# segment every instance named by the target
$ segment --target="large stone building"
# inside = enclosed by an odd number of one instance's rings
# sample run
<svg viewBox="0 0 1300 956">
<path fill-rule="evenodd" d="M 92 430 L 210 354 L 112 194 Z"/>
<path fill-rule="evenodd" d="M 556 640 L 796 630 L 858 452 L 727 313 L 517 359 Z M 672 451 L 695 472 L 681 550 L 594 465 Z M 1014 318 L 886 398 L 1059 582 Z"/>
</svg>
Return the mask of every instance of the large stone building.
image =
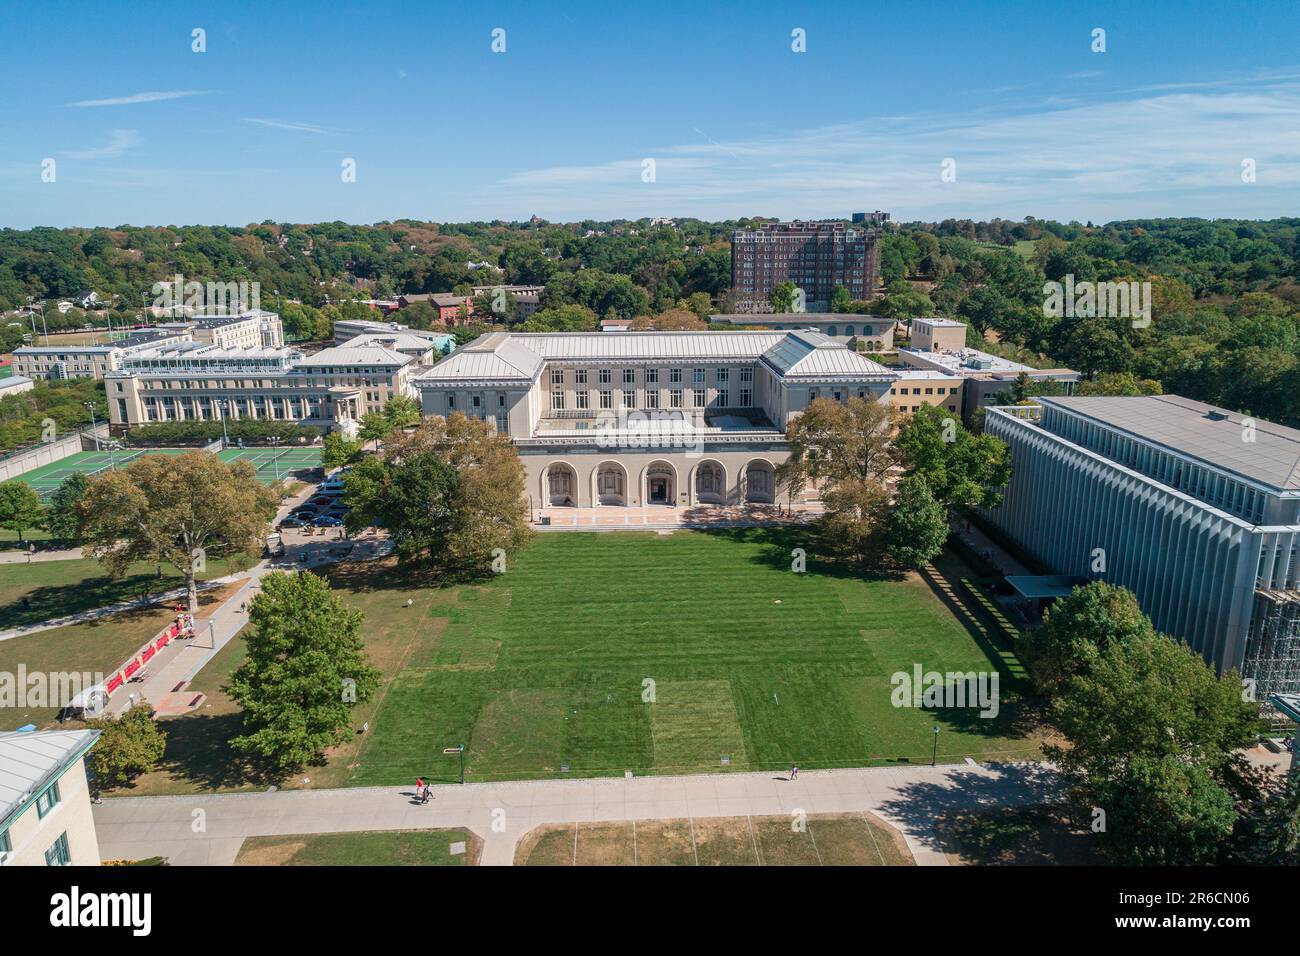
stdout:
<svg viewBox="0 0 1300 956">
<path fill-rule="evenodd" d="M 984 429 L 1009 443 L 1014 471 L 1002 505 L 984 516 L 1034 558 L 1057 573 L 1081 580 L 1099 578 L 1131 589 L 1158 629 L 1181 639 L 1222 670 L 1235 667 L 1257 683 L 1258 694 L 1300 691 L 1300 430 L 1258 421 L 1178 396 L 1041 398 L 1041 405 L 988 409 Z"/>
<path fill-rule="evenodd" d="M 879 276 L 879 255 L 878 242 L 887 213 L 858 225 L 850 226 L 838 221 L 801 221 L 764 224 L 752 229 L 735 230 L 731 238 L 732 264 L 732 300 L 734 311 L 742 313 L 771 312 L 770 296 L 776 286 L 788 280 L 803 292 L 806 311 L 828 312 L 835 286 L 844 286 L 853 300 L 865 300 L 874 294 Z"/>
<path fill-rule="evenodd" d="M 51 866 L 77 865 L 98 866 L 101 862 L 83 758 L 100 736 L 99 730 L 61 731 L 23 731 L 0 733 L 0 866 L 42 865 Z"/>
<path fill-rule="evenodd" d="M 358 336 L 343 344 L 309 355 L 292 348 L 228 348 L 189 342 L 136 352 L 122 360 L 118 369 L 105 375 L 110 427 L 118 433 L 143 424 L 190 420 L 221 421 L 249 418 L 285 421 L 352 433 L 363 414 L 380 411 L 393 395 L 415 396 L 411 383 L 417 373 L 441 356 L 430 340 L 400 332 Z"/>
<path fill-rule="evenodd" d="M 775 502 L 775 468 L 789 456 L 784 429 L 814 398 L 886 400 L 894 373 L 816 332 L 631 332 L 603 333 L 486 334 L 415 379 L 425 415 L 464 414 L 493 421 L 498 430 L 510 434 L 526 467 L 529 498 L 545 506 L 691 506 L 702 503 Z"/>
</svg>

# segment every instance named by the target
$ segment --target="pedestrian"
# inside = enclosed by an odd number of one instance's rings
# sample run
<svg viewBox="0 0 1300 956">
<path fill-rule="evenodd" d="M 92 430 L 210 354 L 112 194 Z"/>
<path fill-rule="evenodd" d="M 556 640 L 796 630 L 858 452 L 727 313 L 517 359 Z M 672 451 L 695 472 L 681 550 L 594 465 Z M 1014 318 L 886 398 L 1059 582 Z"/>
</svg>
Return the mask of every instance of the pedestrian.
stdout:
<svg viewBox="0 0 1300 956">
<path fill-rule="evenodd" d="M 790 780 L 792 781 L 797 779 L 798 770 L 797 766 L 792 766 L 790 773 Z"/>
<path fill-rule="evenodd" d="M 421 803 L 426 805 L 429 801 L 431 796 L 431 784 L 426 784 L 425 787 Z"/>
<path fill-rule="evenodd" d="M 418 800 L 419 799 L 424 786 L 424 782 L 422 777 L 418 777 L 417 782 L 416 796 Z"/>
</svg>

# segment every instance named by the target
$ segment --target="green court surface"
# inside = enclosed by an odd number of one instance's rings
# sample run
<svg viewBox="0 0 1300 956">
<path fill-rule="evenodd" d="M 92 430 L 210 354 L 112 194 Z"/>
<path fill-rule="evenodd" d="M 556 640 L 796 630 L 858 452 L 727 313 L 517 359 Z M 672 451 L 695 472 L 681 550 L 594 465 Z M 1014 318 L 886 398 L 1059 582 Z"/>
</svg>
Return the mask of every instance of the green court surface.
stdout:
<svg viewBox="0 0 1300 956">
<path fill-rule="evenodd" d="M 49 497 L 65 479 L 76 473 L 94 474 L 117 467 L 123 467 L 143 455 L 177 455 L 196 450 L 192 448 L 152 448 L 107 452 L 80 452 L 18 476 L 33 488 L 44 499 Z M 246 460 L 256 468 L 258 478 L 267 484 L 300 470 L 320 467 L 320 448 L 248 448 L 244 449 L 230 449 L 217 453 L 223 462 Z"/>
</svg>

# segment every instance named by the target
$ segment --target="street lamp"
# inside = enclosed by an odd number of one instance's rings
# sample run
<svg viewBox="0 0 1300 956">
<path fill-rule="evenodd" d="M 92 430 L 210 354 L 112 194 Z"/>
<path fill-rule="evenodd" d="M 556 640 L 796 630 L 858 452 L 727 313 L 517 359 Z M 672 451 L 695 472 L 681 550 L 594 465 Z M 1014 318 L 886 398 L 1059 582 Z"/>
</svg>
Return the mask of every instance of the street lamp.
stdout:
<svg viewBox="0 0 1300 956">
<path fill-rule="evenodd" d="M 276 450 L 281 440 L 280 436 L 268 436 L 268 439 L 273 449 L 273 464 L 277 482 L 280 481 L 280 472 L 278 464 L 278 456 Z"/>
<path fill-rule="evenodd" d="M 932 756 L 932 767 L 937 766 L 937 746 L 938 736 L 940 732 L 940 727 L 936 724 L 933 728 L 933 735 L 934 744 Z"/>
<path fill-rule="evenodd" d="M 216 403 L 221 413 L 221 420 L 223 428 L 223 448 L 227 448 L 229 444 L 226 422 L 227 408 L 228 399 L 222 398 L 217 398 Z"/>
<path fill-rule="evenodd" d="M 95 443 L 95 447 L 97 452 L 101 451 L 97 430 L 97 426 L 94 413 L 94 406 L 93 402 L 83 402 L 82 405 L 88 409 L 92 426 L 92 433 Z"/>
</svg>

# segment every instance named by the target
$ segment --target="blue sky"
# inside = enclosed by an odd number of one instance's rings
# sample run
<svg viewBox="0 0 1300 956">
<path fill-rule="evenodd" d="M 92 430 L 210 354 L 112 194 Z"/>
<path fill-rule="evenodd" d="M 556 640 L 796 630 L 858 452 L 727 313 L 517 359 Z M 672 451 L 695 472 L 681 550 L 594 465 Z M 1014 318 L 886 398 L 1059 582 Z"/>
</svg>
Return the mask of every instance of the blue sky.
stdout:
<svg viewBox="0 0 1300 956">
<path fill-rule="evenodd" d="M 1300 3 L 879 3 L 436 3 L 58 3 L 23 5 L 5 0 L 0 48 L 5 67 L 0 98 L 0 226 L 153 224 L 488 219 L 768 215 L 813 218 L 881 208 L 901 220 L 1035 216 L 1096 221 L 1150 216 L 1267 217 L 1300 213 Z M 206 53 L 191 51 L 193 29 L 206 30 Z M 1105 29 L 1106 52 L 1092 53 L 1092 30 Z M 356 182 L 342 182 L 343 160 L 356 160 Z M 791 51 L 794 29 L 806 32 L 806 53 Z M 505 53 L 490 50 L 495 28 L 505 30 Z M 55 161 L 55 182 L 40 179 L 45 159 Z M 1245 159 L 1254 160 L 1256 181 L 1241 181 Z M 945 159 L 955 161 L 955 182 L 940 177 Z M 654 181 L 642 180 L 646 159 L 654 160 Z"/>
</svg>

